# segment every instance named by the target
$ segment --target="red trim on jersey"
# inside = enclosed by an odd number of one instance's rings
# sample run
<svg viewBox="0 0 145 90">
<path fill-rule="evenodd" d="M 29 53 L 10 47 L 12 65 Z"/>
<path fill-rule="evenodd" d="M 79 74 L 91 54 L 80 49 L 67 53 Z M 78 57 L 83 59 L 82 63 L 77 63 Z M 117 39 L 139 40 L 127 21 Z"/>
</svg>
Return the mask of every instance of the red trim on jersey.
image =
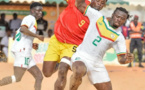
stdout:
<svg viewBox="0 0 145 90">
<path fill-rule="evenodd" d="M 123 53 L 121 54 L 117 54 L 117 56 L 124 55 L 127 53 Z"/>
<path fill-rule="evenodd" d="M 36 30 L 37 32 L 37 27 L 35 25 L 34 27 Z"/>
<path fill-rule="evenodd" d="M 21 27 L 24 26 L 28 28 L 28 26 L 26 25 L 21 25 Z"/>
<path fill-rule="evenodd" d="M 90 5 L 87 5 L 84 11 L 83 15 L 85 15 L 89 6 Z"/>
<path fill-rule="evenodd" d="M 101 35 L 99 28 L 96 22 L 96 26 L 100 36 L 105 38 L 113 42 L 115 42 L 113 40 L 107 37 Z"/>
</svg>

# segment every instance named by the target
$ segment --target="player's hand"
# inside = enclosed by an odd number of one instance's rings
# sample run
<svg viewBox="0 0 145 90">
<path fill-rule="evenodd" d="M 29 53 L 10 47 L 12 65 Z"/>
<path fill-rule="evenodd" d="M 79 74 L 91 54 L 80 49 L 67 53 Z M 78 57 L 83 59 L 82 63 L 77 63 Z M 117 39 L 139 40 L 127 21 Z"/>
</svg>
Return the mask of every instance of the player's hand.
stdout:
<svg viewBox="0 0 145 90">
<path fill-rule="evenodd" d="M 37 43 L 33 43 L 32 48 L 36 50 L 38 49 L 38 44 Z"/>
<path fill-rule="evenodd" d="M 134 55 L 131 53 L 126 53 L 125 57 L 126 59 L 125 63 L 131 63 L 134 59 Z"/>
<path fill-rule="evenodd" d="M 42 41 L 44 41 L 44 36 L 38 35 L 37 38 Z"/>
</svg>

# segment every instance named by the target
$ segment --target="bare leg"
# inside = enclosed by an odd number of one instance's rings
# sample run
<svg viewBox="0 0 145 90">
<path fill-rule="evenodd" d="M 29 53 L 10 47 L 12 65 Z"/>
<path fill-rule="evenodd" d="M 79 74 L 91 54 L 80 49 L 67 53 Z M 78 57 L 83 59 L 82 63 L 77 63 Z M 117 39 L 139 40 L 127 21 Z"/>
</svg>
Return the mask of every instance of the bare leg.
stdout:
<svg viewBox="0 0 145 90">
<path fill-rule="evenodd" d="M 112 90 L 112 87 L 111 82 L 107 82 L 103 83 L 99 83 L 95 84 L 94 85 L 97 90 Z"/>
<path fill-rule="evenodd" d="M 22 78 L 26 70 L 26 68 L 16 67 L 14 67 L 14 73 L 13 78 L 14 76 L 14 81 L 18 82 L 21 81 Z M 9 77 L 6 77 L 1 80 L 0 81 L 0 86 L 5 86 L 3 85 L 11 84 L 13 80 L 12 81 L 12 76 L 7 76 Z"/>
<path fill-rule="evenodd" d="M 41 85 L 43 78 L 42 74 L 39 68 L 35 65 L 36 66 L 31 67 L 28 71 L 32 74 L 36 81 L 35 82 L 35 87 L 34 85 L 35 90 L 41 90 Z"/>
<path fill-rule="evenodd" d="M 72 68 L 73 74 L 71 75 L 70 84 L 70 90 L 77 90 L 79 86 L 82 82 L 82 78 L 86 73 L 87 70 L 85 64 L 83 62 L 79 61 L 75 62 L 74 62 L 72 66 Z"/>
<path fill-rule="evenodd" d="M 59 69 L 58 73 L 58 77 L 56 82 L 55 83 L 55 90 L 64 90 L 65 84 L 66 86 L 67 77 L 67 73 L 70 66 L 68 64 L 61 62 L 59 66 L 59 67 L 58 71 Z"/>
<path fill-rule="evenodd" d="M 57 64 L 57 61 L 44 61 L 43 66 L 43 70 L 42 70 L 45 77 L 50 77 L 53 73 L 57 71 L 57 66 L 56 68 Z"/>
</svg>

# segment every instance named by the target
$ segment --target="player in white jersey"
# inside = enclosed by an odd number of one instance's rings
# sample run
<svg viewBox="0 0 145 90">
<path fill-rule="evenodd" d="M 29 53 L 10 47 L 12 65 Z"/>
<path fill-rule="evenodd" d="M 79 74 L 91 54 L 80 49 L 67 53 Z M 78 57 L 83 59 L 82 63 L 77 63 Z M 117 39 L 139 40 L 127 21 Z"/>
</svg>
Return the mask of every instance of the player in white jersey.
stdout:
<svg viewBox="0 0 145 90">
<path fill-rule="evenodd" d="M 35 79 L 35 87 L 34 85 L 35 90 L 41 90 L 41 85 L 43 77 L 41 72 L 37 66 L 36 66 L 35 62 L 32 58 L 31 52 L 32 48 L 32 46 L 36 46 L 35 47 L 34 49 L 35 49 L 39 48 L 37 46 L 36 48 L 37 44 L 33 45 L 33 39 L 36 38 L 37 38 L 42 41 L 44 40 L 44 37 L 36 34 L 37 29 L 37 25 L 36 20 L 42 17 L 42 9 L 43 9 L 41 4 L 37 2 L 35 2 L 30 5 L 30 15 L 26 16 L 22 21 L 21 26 L 17 31 L 15 38 L 14 43 L 12 47 L 12 53 L 13 53 L 15 57 L 14 66 L 14 75 L 6 77 L 1 80 L 0 81 L 0 86 L 6 85 L 12 83 L 21 81 L 21 79 L 24 74 L 26 70 L 32 74 Z"/>
<path fill-rule="evenodd" d="M 103 57 L 105 53 L 108 49 L 112 47 L 114 48 L 116 52 L 118 57 L 118 61 L 122 64 L 125 64 L 130 62 L 133 60 L 133 56 L 131 53 L 127 53 L 126 47 L 125 40 L 123 36 L 120 31 L 119 31 L 116 29 L 122 25 L 123 25 L 129 16 L 127 11 L 123 8 L 116 8 L 109 22 L 107 20 L 100 12 L 96 10 L 85 4 L 85 0 L 76 0 L 76 5 L 79 10 L 83 13 L 85 11 L 84 15 L 85 14 L 89 19 L 90 20 L 90 24 L 86 33 L 83 41 L 78 47 L 76 53 L 72 56 L 71 65 L 71 66 L 73 73 L 70 80 L 71 80 L 70 85 L 70 90 L 77 90 L 82 81 L 82 77 L 87 73 L 88 77 L 91 82 L 95 87 L 98 90 L 112 90 L 112 87 L 111 82 L 106 69 L 103 63 Z"/>
</svg>

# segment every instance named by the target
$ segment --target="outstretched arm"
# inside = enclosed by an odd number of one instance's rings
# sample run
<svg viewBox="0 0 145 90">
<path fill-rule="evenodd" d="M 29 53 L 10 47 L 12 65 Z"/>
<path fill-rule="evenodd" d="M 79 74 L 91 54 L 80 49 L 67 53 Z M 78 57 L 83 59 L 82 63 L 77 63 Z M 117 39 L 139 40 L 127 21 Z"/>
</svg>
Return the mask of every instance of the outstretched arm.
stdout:
<svg viewBox="0 0 145 90">
<path fill-rule="evenodd" d="M 85 9 L 86 9 L 87 5 L 85 2 L 85 0 L 76 0 L 75 4 L 78 9 L 81 13 L 84 13 Z"/>
</svg>

